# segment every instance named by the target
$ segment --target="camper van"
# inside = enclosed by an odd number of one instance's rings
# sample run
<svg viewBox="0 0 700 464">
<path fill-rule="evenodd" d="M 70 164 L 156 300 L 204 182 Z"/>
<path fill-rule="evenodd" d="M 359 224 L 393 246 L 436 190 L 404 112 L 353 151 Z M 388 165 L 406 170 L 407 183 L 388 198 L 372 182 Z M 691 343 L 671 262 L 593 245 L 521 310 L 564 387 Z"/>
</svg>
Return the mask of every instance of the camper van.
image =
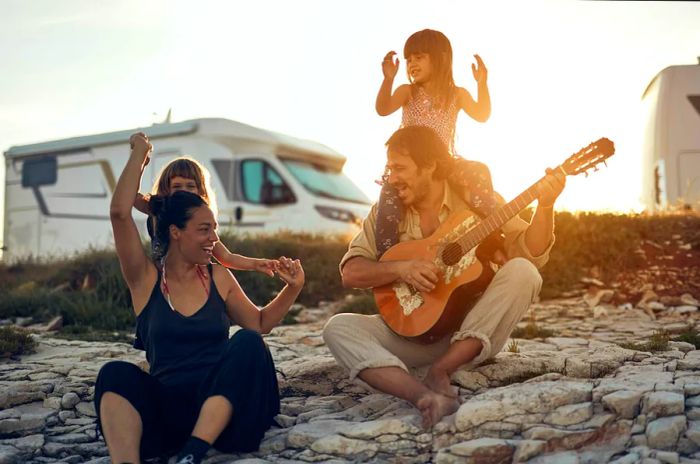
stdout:
<svg viewBox="0 0 700 464">
<path fill-rule="evenodd" d="M 698 65 L 671 66 L 658 73 L 647 87 L 642 97 L 646 117 L 644 130 L 643 149 L 643 177 L 642 202 L 649 211 L 656 211 L 676 207 L 700 209 L 700 60 Z"/>
<path fill-rule="evenodd" d="M 161 124 L 149 127 L 28 145 L 11 147 L 5 154 L 6 171 L 4 229 L 4 260 L 30 256 L 54 256 L 82 250 L 90 246 L 103 247 L 112 244 L 109 206 L 116 182 L 129 156 L 128 136 L 141 129 L 154 143 L 154 151 L 144 174 L 141 191 L 148 192 L 161 168 L 175 157 L 189 155 L 201 162 L 210 171 L 212 187 L 217 196 L 220 230 L 256 234 L 285 230 L 300 232 L 353 234 L 369 210 L 370 200 L 341 171 L 347 158 L 324 145 L 261 129 L 230 120 L 213 118 Z M 143 237 L 147 238 L 144 215 L 134 210 L 134 217 Z"/>
</svg>

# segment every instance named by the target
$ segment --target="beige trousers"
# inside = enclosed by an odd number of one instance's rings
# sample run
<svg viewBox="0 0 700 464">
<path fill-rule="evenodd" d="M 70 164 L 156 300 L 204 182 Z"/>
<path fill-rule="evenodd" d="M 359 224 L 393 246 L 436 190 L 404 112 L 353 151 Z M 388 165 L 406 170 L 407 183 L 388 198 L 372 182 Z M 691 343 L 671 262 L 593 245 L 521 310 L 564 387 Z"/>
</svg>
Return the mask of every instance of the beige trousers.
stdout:
<svg viewBox="0 0 700 464">
<path fill-rule="evenodd" d="M 466 316 L 459 330 L 449 337 L 430 345 L 421 344 L 395 334 L 383 321 L 380 315 L 363 315 L 346 313 L 334 315 L 324 327 L 323 336 L 326 344 L 339 364 L 349 371 L 350 378 L 354 379 L 363 369 L 395 366 L 406 370 L 410 367 L 419 367 L 431 364 L 448 350 L 450 343 L 469 338 L 479 339 L 483 347 L 479 355 L 466 365 L 472 367 L 494 356 L 500 352 L 516 325 L 540 291 L 542 280 L 537 268 L 529 261 L 523 258 L 513 258 L 498 271 L 482 296 Z"/>
</svg>

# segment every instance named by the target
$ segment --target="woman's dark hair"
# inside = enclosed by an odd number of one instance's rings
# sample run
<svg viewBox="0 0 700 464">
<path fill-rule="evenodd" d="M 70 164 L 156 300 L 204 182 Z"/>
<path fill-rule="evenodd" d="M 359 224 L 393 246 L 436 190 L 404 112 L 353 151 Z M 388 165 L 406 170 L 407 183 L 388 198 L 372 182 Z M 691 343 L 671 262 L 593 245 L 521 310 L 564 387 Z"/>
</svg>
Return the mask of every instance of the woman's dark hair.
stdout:
<svg viewBox="0 0 700 464">
<path fill-rule="evenodd" d="M 155 229 L 153 253 L 153 260 L 158 261 L 164 257 L 168 250 L 170 235 L 169 231 L 170 225 L 174 225 L 180 229 L 184 229 L 187 223 L 192 216 L 195 209 L 206 205 L 205 200 L 200 196 L 190 192 L 184 191 L 178 191 L 169 196 L 152 195 L 148 202 L 151 213 L 155 219 Z"/>
<path fill-rule="evenodd" d="M 407 155 L 414 161 L 419 169 L 427 168 L 431 166 L 435 163 L 436 167 L 433 177 L 439 180 L 445 179 L 448 175 L 453 166 L 454 162 L 453 158 L 445 144 L 433 129 L 423 126 L 407 126 L 395 131 L 386 143 L 387 150 L 398 151 Z"/>
</svg>

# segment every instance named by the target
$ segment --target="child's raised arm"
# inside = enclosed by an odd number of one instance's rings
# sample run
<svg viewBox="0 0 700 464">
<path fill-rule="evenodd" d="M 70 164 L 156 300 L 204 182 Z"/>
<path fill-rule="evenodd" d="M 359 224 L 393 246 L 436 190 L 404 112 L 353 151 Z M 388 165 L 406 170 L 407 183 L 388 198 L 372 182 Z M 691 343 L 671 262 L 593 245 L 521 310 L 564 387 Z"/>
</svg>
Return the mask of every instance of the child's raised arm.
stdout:
<svg viewBox="0 0 700 464">
<path fill-rule="evenodd" d="M 142 193 L 138 192 L 136 198 L 134 202 L 134 208 L 141 212 L 145 214 L 150 214 L 150 209 L 148 205 L 148 198 Z"/>
<path fill-rule="evenodd" d="M 460 87 L 457 89 L 458 95 L 458 104 L 461 109 L 476 121 L 481 122 L 487 121 L 491 113 L 491 104 L 487 81 L 488 71 L 478 53 L 475 57 L 477 65 L 472 63 L 472 69 L 473 75 L 477 83 L 478 94 L 477 95 L 477 101 L 474 100 L 469 92 L 465 89 Z"/>
<path fill-rule="evenodd" d="M 384 77 L 378 93 L 375 106 L 377 113 L 381 116 L 386 116 L 391 114 L 403 106 L 408 100 L 410 93 L 410 86 L 405 84 L 398 87 L 392 96 L 393 82 L 399 67 L 399 60 L 395 57 L 396 53 L 393 50 L 385 55 L 382 65 L 382 69 Z"/>
<path fill-rule="evenodd" d="M 276 268 L 277 260 L 253 258 L 231 253 L 223 243 L 219 241 L 214 245 L 213 254 L 216 259 L 223 265 L 228 268 L 239 270 L 257 271 L 273 277 Z"/>
</svg>

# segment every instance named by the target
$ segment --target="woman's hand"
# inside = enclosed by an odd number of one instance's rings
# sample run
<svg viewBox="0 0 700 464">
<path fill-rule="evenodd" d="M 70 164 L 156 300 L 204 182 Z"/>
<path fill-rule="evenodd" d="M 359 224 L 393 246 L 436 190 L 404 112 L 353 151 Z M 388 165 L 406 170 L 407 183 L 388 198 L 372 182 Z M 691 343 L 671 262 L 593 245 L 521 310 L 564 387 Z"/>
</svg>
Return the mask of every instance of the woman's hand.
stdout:
<svg viewBox="0 0 700 464">
<path fill-rule="evenodd" d="M 299 289 L 303 286 L 305 279 L 304 271 L 299 260 L 298 259 L 294 260 L 282 256 L 277 261 L 276 268 L 275 270 L 279 278 L 291 287 Z"/>
<path fill-rule="evenodd" d="M 150 142 L 148 136 L 142 132 L 138 132 L 131 135 L 129 141 L 132 152 L 132 156 L 136 156 L 143 162 L 142 167 L 145 167 L 150 161 L 150 154 L 153 150 L 153 146 Z"/>
</svg>

